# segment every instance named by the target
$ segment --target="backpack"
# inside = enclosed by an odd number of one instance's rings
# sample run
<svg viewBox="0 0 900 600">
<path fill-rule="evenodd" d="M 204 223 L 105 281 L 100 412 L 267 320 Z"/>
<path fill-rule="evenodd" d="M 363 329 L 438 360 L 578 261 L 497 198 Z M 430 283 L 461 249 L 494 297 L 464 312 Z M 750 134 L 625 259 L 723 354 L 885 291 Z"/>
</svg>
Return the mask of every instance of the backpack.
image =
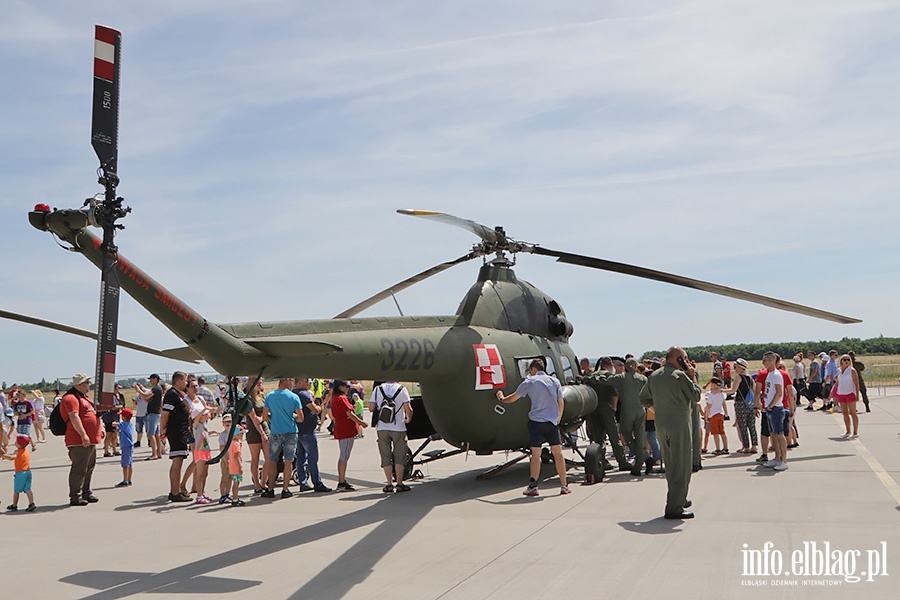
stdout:
<svg viewBox="0 0 900 600">
<path fill-rule="evenodd" d="M 53 409 L 50 414 L 48 421 L 51 433 L 56 436 L 63 436 L 66 434 L 67 424 L 61 412 L 61 401 Z"/>
<path fill-rule="evenodd" d="M 743 397 L 743 399 L 746 404 L 747 408 L 752 410 L 754 407 L 754 402 L 755 398 L 753 390 L 751 385 L 746 380 L 751 378 L 745 374 L 741 374 L 742 382 L 747 383 L 750 389 L 748 391 Z"/>
<path fill-rule="evenodd" d="M 378 415 L 378 421 L 383 423 L 390 424 L 394 422 L 397 413 L 396 411 L 395 400 L 403 389 L 402 385 L 399 387 L 392 397 L 388 397 L 382 387 L 378 386 L 378 390 L 380 391 L 383 398 L 383 403 Z"/>
</svg>

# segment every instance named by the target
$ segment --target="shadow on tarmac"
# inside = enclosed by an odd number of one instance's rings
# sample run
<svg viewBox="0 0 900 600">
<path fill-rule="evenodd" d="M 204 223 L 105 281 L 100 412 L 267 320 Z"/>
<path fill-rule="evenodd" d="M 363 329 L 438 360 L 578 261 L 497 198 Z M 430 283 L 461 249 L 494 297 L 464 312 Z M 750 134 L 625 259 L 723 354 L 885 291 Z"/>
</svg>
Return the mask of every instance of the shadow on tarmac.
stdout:
<svg viewBox="0 0 900 600">
<path fill-rule="evenodd" d="M 340 501 L 350 503 L 381 498 L 379 502 L 327 520 L 318 522 L 157 573 L 102 571 L 86 571 L 63 577 L 59 581 L 100 590 L 83 598 L 93 600 L 113 600 L 145 593 L 209 594 L 236 592 L 260 585 L 260 581 L 246 579 L 211 577 L 206 574 L 228 568 L 239 575 L 244 563 L 358 529 L 377 525 L 320 572 L 314 575 L 288 598 L 297 599 L 336 600 L 345 596 L 351 588 L 364 582 L 378 561 L 407 535 L 433 508 L 459 503 L 506 491 L 521 484 L 519 479 L 498 477 L 476 482 L 475 477 L 480 471 L 467 471 L 442 479 L 417 484 L 410 494 L 356 494 L 352 492 L 341 493 Z M 166 509 L 164 496 L 117 508 L 121 510 L 156 507 L 150 510 L 161 513 Z"/>
</svg>

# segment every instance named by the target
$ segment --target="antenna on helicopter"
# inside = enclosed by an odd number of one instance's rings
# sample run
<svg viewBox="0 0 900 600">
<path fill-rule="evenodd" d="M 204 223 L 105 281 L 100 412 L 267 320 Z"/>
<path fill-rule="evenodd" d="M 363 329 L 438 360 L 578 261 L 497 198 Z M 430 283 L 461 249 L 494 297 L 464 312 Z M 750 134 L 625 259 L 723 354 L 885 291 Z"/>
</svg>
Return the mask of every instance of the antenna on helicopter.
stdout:
<svg viewBox="0 0 900 600">
<path fill-rule="evenodd" d="M 116 270 L 118 248 L 114 241 L 116 230 L 124 227 L 116 222 L 132 210 L 122 205 L 124 199 L 116 195 L 119 178 L 117 172 L 121 32 L 104 26 L 95 25 L 93 102 L 91 143 L 100 162 L 98 181 L 104 188 L 104 192 L 85 201 L 89 224 L 103 229 L 103 238 L 99 248 L 103 256 L 101 282 L 95 388 L 95 403 L 105 407 L 113 407 L 120 286 Z"/>
</svg>

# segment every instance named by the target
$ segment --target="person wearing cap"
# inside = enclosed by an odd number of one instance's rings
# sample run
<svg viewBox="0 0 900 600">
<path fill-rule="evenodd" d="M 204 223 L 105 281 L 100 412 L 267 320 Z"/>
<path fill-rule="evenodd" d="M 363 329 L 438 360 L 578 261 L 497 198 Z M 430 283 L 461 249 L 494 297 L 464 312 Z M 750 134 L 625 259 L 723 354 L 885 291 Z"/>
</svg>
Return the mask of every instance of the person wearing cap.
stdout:
<svg viewBox="0 0 900 600">
<path fill-rule="evenodd" d="M 133 465 L 134 437 L 135 429 L 132 420 L 134 413 L 130 408 L 123 408 L 120 413 L 121 420 L 116 425 L 121 453 L 120 463 L 123 471 L 123 480 L 114 487 L 126 487 L 132 485 Z"/>
<path fill-rule="evenodd" d="M 36 507 L 34 501 L 33 493 L 31 489 L 32 483 L 32 473 L 30 469 L 30 454 L 28 450 L 28 445 L 32 443 L 30 437 L 26 435 L 18 434 L 15 439 L 16 446 L 15 453 L 10 455 L 4 454 L 0 455 L 3 459 L 13 460 L 15 472 L 14 479 L 14 490 L 12 504 L 7 507 L 7 511 L 14 512 L 18 510 L 18 501 L 21 493 L 25 493 L 29 501 L 29 504 L 24 512 L 33 512 Z"/>
<path fill-rule="evenodd" d="M 217 504 L 229 504 L 231 500 L 230 490 L 231 492 L 232 481 L 229 469 L 228 451 L 230 448 L 228 440 L 233 421 L 232 413 L 226 413 L 222 415 L 222 423 L 223 431 L 218 434 L 219 446 L 220 453 L 225 450 L 225 454 L 219 462 L 220 466 L 220 497 Z"/>
<path fill-rule="evenodd" d="M 667 495 L 664 515 L 665 519 L 689 519 L 694 517 L 693 512 L 687 511 L 691 504 L 687 497 L 692 473 L 693 440 L 692 429 L 692 412 L 698 410 L 701 389 L 694 380 L 695 370 L 687 361 L 686 351 L 674 345 L 667 352 L 664 366 L 652 373 L 640 393 L 641 405 L 654 407 L 657 432 L 661 447 L 663 460 L 666 466 Z"/>
<path fill-rule="evenodd" d="M 65 440 L 71 464 L 68 480 L 69 488 L 70 506 L 84 506 L 98 501 L 91 491 L 91 481 L 96 462 L 96 446 L 103 438 L 103 430 L 92 401 L 87 395 L 91 386 L 90 378 L 87 374 L 79 373 L 74 376 L 72 385 L 60 401 L 60 411 L 67 425 L 65 436 Z"/>
<path fill-rule="evenodd" d="M 756 454 L 757 448 L 756 413 L 753 406 L 753 379 L 748 375 L 749 365 L 745 359 L 739 358 L 733 362 L 733 369 L 736 375 L 730 387 L 724 391 L 729 395 L 733 396 L 734 403 L 735 421 L 734 425 L 737 429 L 742 446 L 738 453 L 745 454 Z"/>
<path fill-rule="evenodd" d="M 651 471 L 655 463 L 652 458 L 646 456 L 646 417 L 645 410 L 639 401 L 640 393 L 648 379 L 635 371 L 639 363 L 633 358 L 627 358 L 624 364 L 625 372 L 613 376 L 609 380 L 615 389 L 618 397 L 620 410 L 619 431 L 635 456 L 630 475 L 637 476 L 642 475 L 642 467 L 646 464 Z"/>
<path fill-rule="evenodd" d="M 135 383 L 135 389 L 141 398 L 147 402 L 146 423 L 148 443 L 152 454 L 145 460 L 152 460 L 161 459 L 162 455 L 162 444 L 160 434 L 160 423 L 162 410 L 163 392 L 160 382 L 160 378 L 157 373 L 153 373 L 148 378 L 151 388 L 149 390 L 139 383 Z"/>
<path fill-rule="evenodd" d="M 359 431 L 357 425 L 366 428 L 369 424 L 355 414 L 354 406 L 350 402 L 347 394 L 351 385 L 345 380 L 334 380 L 332 386 L 331 406 L 332 418 L 334 422 L 334 436 L 339 442 L 339 457 L 337 465 L 338 477 L 338 483 L 336 487 L 337 491 L 355 491 L 354 487 L 346 481 L 346 474 L 348 462 L 352 451 L 354 440 Z"/>
</svg>

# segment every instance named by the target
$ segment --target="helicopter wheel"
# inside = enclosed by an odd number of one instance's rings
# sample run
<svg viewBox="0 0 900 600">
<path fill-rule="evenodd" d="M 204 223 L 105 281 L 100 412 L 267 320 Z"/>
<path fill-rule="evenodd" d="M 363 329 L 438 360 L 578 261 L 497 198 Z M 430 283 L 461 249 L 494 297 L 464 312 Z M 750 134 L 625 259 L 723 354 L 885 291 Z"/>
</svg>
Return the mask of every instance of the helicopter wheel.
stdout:
<svg viewBox="0 0 900 600">
<path fill-rule="evenodd" d="M 604 445 L 595 442 L 591 442 L 588 447 L 585 453 L 585 477 L 586 483 L 598 483 L 603 480 L 605 473 L 604 465 L 605 453 Z"/>
</svg>

